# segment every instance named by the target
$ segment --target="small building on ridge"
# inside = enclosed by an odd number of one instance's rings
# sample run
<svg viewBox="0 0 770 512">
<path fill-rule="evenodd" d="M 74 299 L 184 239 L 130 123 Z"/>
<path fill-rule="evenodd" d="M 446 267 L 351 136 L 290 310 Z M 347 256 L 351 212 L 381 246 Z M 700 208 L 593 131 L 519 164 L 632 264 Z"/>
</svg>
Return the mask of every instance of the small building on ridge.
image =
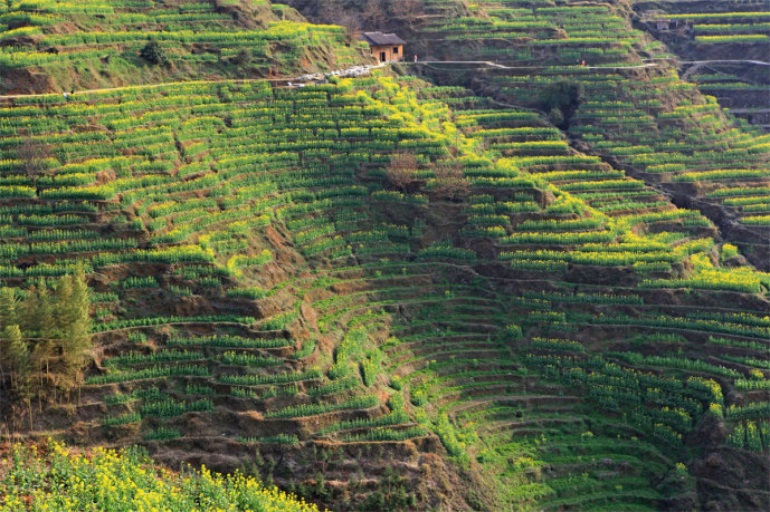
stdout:
<svg viewBox="0 0 770 512">
<path fill-rule="evenodd" d="M 398 61 L 403 60 L 404 46 L 406 42 L 393 33 L 387 34 L 380 32 L 364 32 L 362 35 L 362 40 L 366 41 L 369 45 L 372 53 L 377 59 L 379 63 Z"/>
</svg>

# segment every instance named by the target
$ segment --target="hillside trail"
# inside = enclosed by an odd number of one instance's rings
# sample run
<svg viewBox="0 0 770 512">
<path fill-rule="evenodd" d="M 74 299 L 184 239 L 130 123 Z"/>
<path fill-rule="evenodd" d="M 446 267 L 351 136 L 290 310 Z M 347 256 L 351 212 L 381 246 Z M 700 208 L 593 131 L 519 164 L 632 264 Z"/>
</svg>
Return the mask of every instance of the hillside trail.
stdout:
<svg viewBox="0 0 770 512">
<path fill-rule="evenodd" d="M 555 66 L 508 66 L 490 61 L 464 61 L 436 60 L 426 60 L 417 62 L 405 63 L 413 65 L 430 65 L 445 64 L 464 65 L 468 64 L 508 70 L 539 70 L 552 68 Z M 585 65 L 569 66 L 581 69 L 604 70 L 613 70 L 642 69 L 656 67 L 660 67 L 660 64 L 650 62 L 644 64 L 632 66 L 595 66 Z"/>
<path fill-rule="evenodd" d="M 84 89 L 71 93 L 62 93 L 66 97 L 85 94 L 108 92 L 133 89 L 149 89 L 186 84 L 237 83 L 245 83 L 262 81 L 277 82 L 285 82 L 287 87 L 304 87 L 307 83 L 332 77 L 348 77 L 363 76 L 369 74 L 371 70 L 385 67 L 396 64 L 416 66 L 427 65 L 471 65 L 488 67 L 507 70 L 537 70 L 548 69 L 554 66 L 508 66 L 492 61 L 466 60 L 418 60 L 381 63 L 377 65 L 362 65 L 323 73 L 307 74 L 293 77 L 241 79 L 193 80 L 188 81 L 166 82 L 154 84 L 139 84 L 105 88 Z M 658 58 L 656 59 L 646 59 L 644 64 L 629 66 L 599 66 L 583 65 L 569 66 L 579 69 L 610 71 L 623 70 L 645 69 L 663 66 L 657 61 L 674 61 L 680 65 L 693 65 L 698 66 L 710 64 L 750 64 L 764 66 L 770 66 L 770 62 L 740 59 L 732 60 L 712 60 L 682 61 L 672 58 Z M 43 97 L 61 93 L 35 93 L 29 94 L 0 95 L 0 101 L 25 98 Z"/>
<path fill-rule="evenodd" d="M 292 77 L 270 78 L 228 79 L 196 80 L 157 83 L 153 84 L 138 84 L 114 87 L 87 89 L 78 90 L 72 93 L 59 93 L 55 92 L 26 94 L 0 95 L 0 100 L 41 97 L 62 94 L 68 97 L 78 95 L 134 89 L 150 89 L 178 85 L 210 84 L 215 83 L 229 83 L 272 82 L 287 82 L 289 87 L 302 87 L 304 82 L 314 80 L 320 80 L 324 78 L 358 76 L 366 75 L 373 69 L 382 68 L 393 63 L 383 63 L 376 65 L 363 65 L 322 73 L 308 74 Z"/>
</svg>

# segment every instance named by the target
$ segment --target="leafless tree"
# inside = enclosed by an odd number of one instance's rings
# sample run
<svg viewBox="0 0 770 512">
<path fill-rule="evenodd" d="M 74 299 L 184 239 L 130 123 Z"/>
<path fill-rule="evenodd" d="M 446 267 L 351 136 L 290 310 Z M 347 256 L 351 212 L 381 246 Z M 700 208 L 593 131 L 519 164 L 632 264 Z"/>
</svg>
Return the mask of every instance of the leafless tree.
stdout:
<svg viewBox="0 0 770 512">
<path fill-rule="evenodd" d="M 390 9 L 393 16 L 403 19 L 409 24 L 410 28 L 414 28 L 415 24 L 424 13 L 424 4 L 422 0 L 392 0 L 391 2 Z"/>
<path fill-rule="evenodd" d="M 47 175 L 49 168 L 49 162 L 50 156 L 49 147 L 41 142 L 28 137 L 17 147 L 17 156 L 27 177 L 34 181 L 43 176 Z"/>
<path fill-rule="evenodd" d="M 390 162 L 386 168 L 386 175 L 388 180 L 391 185 L 402 191 L 406 191 L 410 186 L 417 181 L 416 175 L 418 168 L 418 163 L 414 154 L 410 153 L 399 153 L 391 156 Z"/>
<path fill-rule="evenodd" d="M 363 7 L 362 16 L 364 22 L 369 26 L 373 28 L 382 28 L 385 24 L 388 18 L 382 0 L 367 0 Z"/>
<path fill-rule="evenodd" d="M 346 13 L 341 15 L 336 23 L 345 27 L 346 29 L 346 34 L 347 44 L 349 45 L 358 40 L 361 34 L 361 21 L 358 15 L 351 13 Z"/>
<path fill-rule="evenodd" d="M 317 8 L 317 15 L 320 20 L 325 23 L 331 23 L 338 24 L 341 12 L 342 14 L 343 8 L 339 0 L 319 0 Z"/>
<path fill-rule="evenodd" d="M 461 164 L 457 162 L 453 162 L 444 160 L 436 163 L 433 170 L 435 178 L 433 190 L 439 196 L 449 200 L 456 200 L 467 194 L 470 190 L 470 183 L 464 175 L 463 169 Z"/>
</svg>

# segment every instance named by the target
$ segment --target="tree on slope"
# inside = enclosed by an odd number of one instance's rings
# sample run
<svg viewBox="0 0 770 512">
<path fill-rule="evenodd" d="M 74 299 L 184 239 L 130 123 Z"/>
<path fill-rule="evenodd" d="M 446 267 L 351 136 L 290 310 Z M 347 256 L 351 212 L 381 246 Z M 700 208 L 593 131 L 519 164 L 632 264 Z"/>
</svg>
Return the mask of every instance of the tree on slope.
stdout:
<svg viewBox="0 0 770 512">
<path fill-rule="evenodd" d="M 30 425 L 32 420 L 30 402 L 34 395 L 42 405 L 43 396 L 51 396 L 57 401 L 57 390 L 62 390 L 69 396 L 70 391 L 79 384 L 83 368 L 91 351 L 90 320 L 90 295 L 86 282 L 85 273 L 81 266 L 74 275 L 62 276 L 56 282 L 52 292 L 43 281 L 25 291 L 21 300 L 17 299 L 17 291 L 10 288 L 0 288 L 0 385 L 5 385 L 16 399 L 26 404 L 30 410 Z"/>
</svg>

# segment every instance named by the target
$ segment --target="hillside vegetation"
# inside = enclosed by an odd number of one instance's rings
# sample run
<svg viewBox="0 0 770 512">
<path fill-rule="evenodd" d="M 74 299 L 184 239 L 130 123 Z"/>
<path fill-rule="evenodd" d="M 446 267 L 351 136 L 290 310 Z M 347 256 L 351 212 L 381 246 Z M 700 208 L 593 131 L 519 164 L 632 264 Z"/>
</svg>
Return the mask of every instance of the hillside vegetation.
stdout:
<svg viewBox="0 0 770 512">
<path fill-rule="evenodd" d="M 690 205 L 705 203 L 730 214 L 745 235 L 752 216 L 728 198 L 767 198 L 765 135 L 739 124 L 668 66 L 620 70 L 660 54 L 655 41 L 629 27 L 630 12 L 612 5 L 564 2 L 482 2 L 475 5 L 433 1 L 402 15 L 420 54 L 537 67 L 537 72 L 430 65 L 419 78 L 388 67 L 367 77 L 338 79 L 297 89 L 283 86 L 298 70 L 365 62 L 343 28 L 311 26 L 291 10 L 264 2 L 242 3 L 236 11 L 212 4 L 112 6 L 116 47 L 136 71 L 92 85 L 128 85 L 115 89 L 5 97 L 0 108 L 0 274 L 8 296 L 34 298 L 50 287 L 53 298 L 78 273 L 88 282 L 91 319 L 88 356 L 70 379 L 45 381 L 51 392 L 34 400 L 3 373 L 2 429 L 19 441 L 54 436 L 85 446 L 143 446 L 156 461 L 177 469 L 182 462 L 226 472 L 240 470 L 333 510 L 690 510 L 762 510 L 770 504 L 768 494 L 770 275 L 748 263 L 762 253 L 741 235 L 730 241 L 721 216 L 709 218 Z M 310 53 L 318 36 L 334 51 L 324 60 L 254 58 L 255 74 L 217 58 L 193 72 L 196 55 L 182 31 L 193 8 L 199 21 L 251 41 L 281 27 L 301 27 L 295 49 Z M 102 33 L 81 5 L 43 15 L 27 7 L 30 21 L 10 23 L 26 6 L 11 4 L 4 19 L 9 34 L 27 27 L 42 38 Z M 18 68 L 50 79 L 43 88 L 56 89 L 92 47 L 65 44 L 74 57 Z M 155 41 L 172 64 L 140 62 L 150 37 L 127 20 L 160 21 L 176 19 Z M 40 53 L 45 46 L 33 41 L 4 48 L 9 61 Z M 48 336 L 19 329 L 30 356 Z M 292 37 L 267 44 L 291 55 Z M 243 12 L 262 22 L 241 28 Z M 280 72 L 283 82 L 253 78 Z"/>
<path fill-rule="evenodd" d="M 274 489 L 268 489 L 253 479 L 237 474 L 224 477 L 202 468 L 200 472 L 190 471 L 180 476 L 155 466 L 149 458 L 138 449 L 130 449 L 120 453 L 98 447 L 88 456 L 73 453 L 60 444 L 50 442 L 40 448 L 15 445 L 2 454 L 6 457 L 0 465 L 0 490 L 4 494 L 0 510 L 14 512 L 30 507 L 34 510 L 89 510 L 136 511 L 164 510 L 169 512 L 224 510 L 251 510 L 291 512 L 310 512 L 319 510 L 315 506 L 306 504 Z"/>
<path fill-rule="evenodd" d="M 202 78 L 250 78 L 297 74 L 344 67 L 362 59 L 362 51 L 357 44 L 350 45 L 345 29 L 338 26 L 311 25 L 291 9 L 262 0 L 219 0 L 156 2 L 149 0 L 89 0 L 81 2 L 33 1 L 8 1 L 0 7 L 0 91 L 11 94 L 63 91 Z"/>
<path fill-rule="evenodd" d="M 762 127 L 767 131 L 770 126 L 770 113 L 768 109 L 768 92 L 770 81 L 770 66 L 762 64 L 770 53 L 770 5 L 762 0 L 746 1 L 733 0 L 719 2 L 697 1 L 676 1 L 655 2 L 636 0 L 633 6 L 640 22 L 661 18 L 680 25 L 680 29 L 660 31 L 653 22 L 645 25 L 659 38 L 686 61 L 695 61 L 685 69 L 685 76 L 694 80 L 702 92 L 714 95 L 722 106 L 729 108 L 732 113 Z"/>
<path fill-rule="evenodd" d="M 755 266 L 769 270 L 766 187 L 770 136 L 725 114 L 714 97 L 704 96 L 695 84 L 681 80 L 663 44 L 631 26 L 634 15 L 624 3 L 560 2 L 515 2 L 485 1 L 476 3 L 471 16 L 455 19 L 441 16 L 443 2 L 425 2 L 426 15 L 436 10 L 416 36 L 422 53 L 449 60 L 489 60 L 522 68 L 510 70 L 460 70 L 451 67 L 445 72 L 427 69 L 438 81 L 469 86 L 482 94 L 491 95 L 505 103 L 542 109 L 577 143 L 606 160 L 670 194 L 677 205 L 699 210 L 719 226 L 723 238 L 739 246 Z M 767 36 L 759 36 L 755 41 L 727 49 L 727 58 L 766 59 Z M 728 16 L 720 12 L 737 2 L 723 2 L 718 12 L 703 16 L 722 16 L 731 27 L 764 19 L 766 6 L 744 16 Z M 721 38 L 702 40 L 696 35 L 702 28 L 702 18 L 695 17 L 696 42 L 702 47 L 720 43 Z M 680 6 L 677 11 L 703 8 L 704 2 L 671 2 L 663 4 Z M 660 18 L 691 20 L 694 14 L 663 13 Z M 558 91 L 565 83 L 573 86 L 571 95 Z M 708 54 L 692 57 L 685 52 L 685 58 L 719 58 Z M 768 68 L 754 65 L 752 69 L 759 72 Z"/>
</svg>

